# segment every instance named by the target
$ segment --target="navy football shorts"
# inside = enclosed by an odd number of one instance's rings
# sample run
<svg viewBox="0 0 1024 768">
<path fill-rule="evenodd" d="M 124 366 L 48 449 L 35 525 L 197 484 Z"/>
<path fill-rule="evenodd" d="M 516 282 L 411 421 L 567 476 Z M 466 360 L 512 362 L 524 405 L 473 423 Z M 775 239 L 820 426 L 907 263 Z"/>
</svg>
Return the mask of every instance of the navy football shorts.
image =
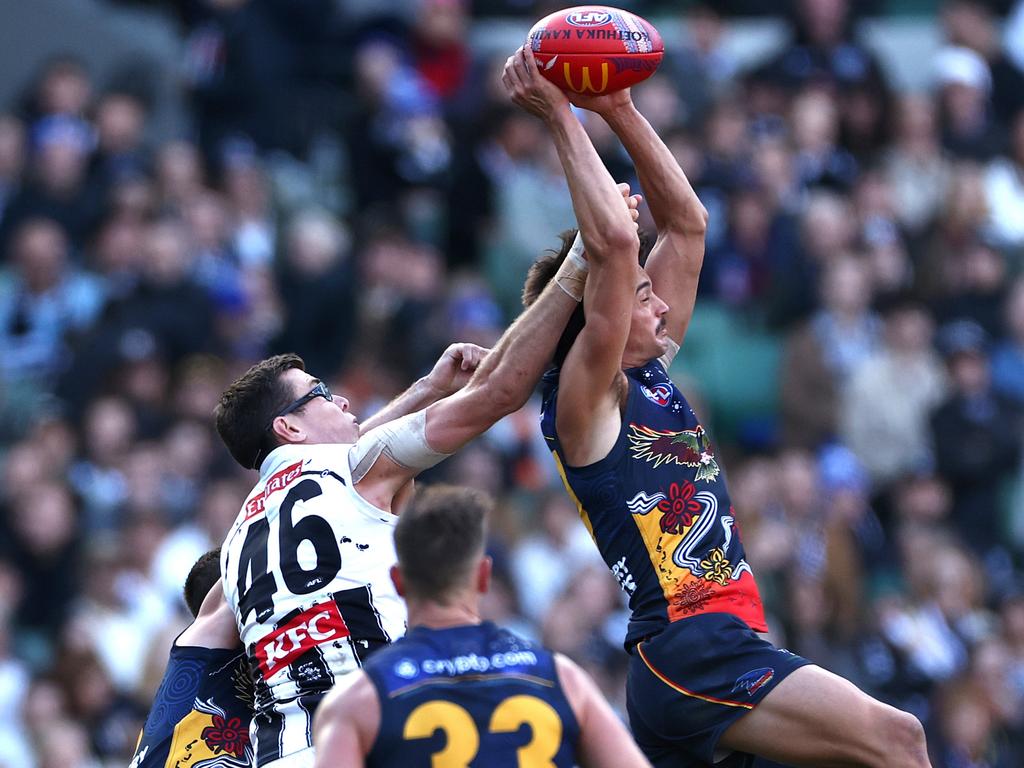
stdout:
<svg viewBox="0 0 1024 768">
<path fill-rule="evenodd" d="M 726 613 L 708 613 L 680 620 L 668 625 L 662 632 L 640 642 L 633 649 L 628 672 L 627 701 L 629 720 L 636 741 L 656 768 L 686 768 L 712 765 L 719 739 L 727 728 L 752 709 L 780 682 L 797 669 L 812 662 L 787 651 L 778 649 L 762 638 L 740 619 Z M 745 761 L 737 753 L 723 764 L 731 766 L 753 765 L 753 760 Z"/>
</svg>

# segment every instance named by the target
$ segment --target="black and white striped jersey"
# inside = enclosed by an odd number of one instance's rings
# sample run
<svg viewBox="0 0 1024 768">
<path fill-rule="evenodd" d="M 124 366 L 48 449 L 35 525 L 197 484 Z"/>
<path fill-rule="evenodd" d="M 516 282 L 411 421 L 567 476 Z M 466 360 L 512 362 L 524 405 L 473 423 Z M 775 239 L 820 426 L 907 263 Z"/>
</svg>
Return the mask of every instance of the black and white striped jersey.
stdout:
<svg viewBox="0 0 1024 768">
<path fill-rule="evenodd" d="M 235 612 L 241 638 L 250 658 L 255 686 L 255 713 L 252 736 L 258 766 L 310 747 L 313 710 L 338 677 L 358 669 L 367 656 L 405 633 L 406 610 L 390 579 L 389 570 L 396 560 L 392 534 L 397 517 L 366 502 L 353 488 L 348 457 L 351 444 L 280 446 L 262 463 L 260 479 L 246 500 L 222 547 L 221 561 L 226 599 Z"/>
</svg>

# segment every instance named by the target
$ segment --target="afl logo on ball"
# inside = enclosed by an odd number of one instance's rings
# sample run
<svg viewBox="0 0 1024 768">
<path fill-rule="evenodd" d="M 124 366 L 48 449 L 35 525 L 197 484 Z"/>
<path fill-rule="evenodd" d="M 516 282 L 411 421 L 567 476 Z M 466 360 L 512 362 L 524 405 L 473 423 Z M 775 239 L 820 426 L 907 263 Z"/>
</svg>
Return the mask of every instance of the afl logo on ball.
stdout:
<svg viewBox="0 0 1024 768">
<path fill-rule="evenodd" d="M 606 24 L 611 20 L 612 14 L 608 12 L 598 11 L 578 11 L 566 15 L 566 21 L 571 25 L 579 27 L 591 27 L 600 26 Z"/>
</svg>

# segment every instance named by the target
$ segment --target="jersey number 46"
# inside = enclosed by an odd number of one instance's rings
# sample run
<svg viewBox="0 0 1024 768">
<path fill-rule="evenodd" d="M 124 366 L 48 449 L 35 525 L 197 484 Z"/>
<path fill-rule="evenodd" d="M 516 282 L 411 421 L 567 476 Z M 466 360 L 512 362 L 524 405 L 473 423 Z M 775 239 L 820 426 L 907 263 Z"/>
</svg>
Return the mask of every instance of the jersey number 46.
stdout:
<svg viewBox="0 0 1024 768">
<path fill-rule="evenodd" d="M 315 480 L 306 477 L 289 490 L 280 507 L 278 526 L 278 544 L 280 571 L 286 588 L 293 594 L 300 595 L 314 592 L 330 583 L 341 569 L 341 554 L 331 526 L 324 518 L 310 513 L 294 523 L 293 510 L 296 503 L 309 501 L 323 494 L 323 490 Z M 279 587 L 275 575 L 268 567 L 268 541 L 270 534 L 270 524 L 265 516 L 250 523 L 241 551 L 238 567 L 238 611 L 241 622 L 246 623 L 249 615 L 255 611 L 257 621 L 262 622 L 274 612 L 273 596 Z M 312 569 L 304 570 L 299 560 L 299 546 L 304 541 L 309 541 L 315 553 L 316 562 Z M 247 576 L 251 569 L 251 580 L 247 589 Z"/>
</svg>

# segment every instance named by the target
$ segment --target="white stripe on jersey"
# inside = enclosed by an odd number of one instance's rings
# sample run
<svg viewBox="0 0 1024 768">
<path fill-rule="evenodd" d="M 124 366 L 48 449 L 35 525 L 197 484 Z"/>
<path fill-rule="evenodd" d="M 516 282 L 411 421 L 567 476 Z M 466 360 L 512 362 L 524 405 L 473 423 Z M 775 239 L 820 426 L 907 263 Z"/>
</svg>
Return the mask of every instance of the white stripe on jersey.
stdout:
<svg viewBox="0 0 1024 768">
<path fill-rule="evenodd" d="M 277 716 L 285 720 L 277 737 L 280 755 L 260 754 L 260 738 L 256 738 L 258 765 L 310 746 L 311 711 L 337 678 L 359 668 L 363 657 L 405 633 L 406 610 L 391 581 L 389 571 L 396 560 L 392 536 L 397 517 L 370 504 L 353 490 L 348 460 L 349 445 L 279 446 L 261 465 L 260 476 L 224 542 L 221 555 L 226 599 L 233 610 L 256 677 L 256 709 L 263 729 L 275 729 Z M 262 733 L 263 745 L 275 735 Z"/>
</svg>

